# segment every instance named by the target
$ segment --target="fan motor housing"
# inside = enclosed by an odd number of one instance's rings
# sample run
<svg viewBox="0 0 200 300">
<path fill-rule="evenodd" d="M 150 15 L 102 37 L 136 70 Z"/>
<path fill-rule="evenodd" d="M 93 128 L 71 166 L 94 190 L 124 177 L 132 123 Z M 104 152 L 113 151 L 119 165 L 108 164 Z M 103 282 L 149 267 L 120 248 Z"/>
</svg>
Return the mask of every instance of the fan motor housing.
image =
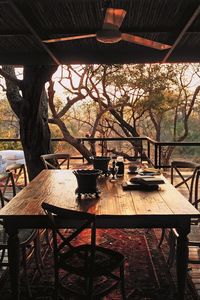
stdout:
<svg viewBox="0 0 200 300">
<path fill-rule="evenodd" d="M 120 41 L 121 39 L 121 32 L 118 30 L 113 30 L 103 29 L 99 31 L 96 34 L 96 38 L 99 42 L 106 43 L 116 43 Z"/>
</svg>

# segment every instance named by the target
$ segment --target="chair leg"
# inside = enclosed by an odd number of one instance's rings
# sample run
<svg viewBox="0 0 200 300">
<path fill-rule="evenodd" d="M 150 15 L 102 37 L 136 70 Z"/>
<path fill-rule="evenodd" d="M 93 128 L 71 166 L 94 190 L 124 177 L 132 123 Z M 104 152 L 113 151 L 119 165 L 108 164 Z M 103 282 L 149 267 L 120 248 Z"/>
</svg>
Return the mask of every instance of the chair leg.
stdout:
<svg viewBox="0 0 200 300">
<path fill-rule="evenodd" d="M 123 300 L 126 300 L 125 285 L 124 270 L 124 265 L 123 263 L 120 267 L 120 285 L 122 297 Z"/>
<path fill-rule="evenodd" d="M 48 245 L 49 249 L 53 250 L 51 249 L 53 249 L 51 243 L 49 235 L 49 233 L 48 229 L 45 229 L 45 234 L 44 232 L 45 236 L 46 244 Z"/>
<path fill-rule="evenodd" d="M 27 186 L 27 177 L 26 168 L 24 164 L 23 168 L 24 178 L 24 186 Z"/>
<path fill-rule="evenodd" d="M 54 299 L 57 300 L 59 299 L 59 278 L 57 277 L 59 277 L 58 273 L 58 269 L 55 273 L 55 277 L 54 290 L 55 288 L 54 293 Z"/>
<path fill-rule="evenodd" d="M 7 249 L 0 249 L 1 253 L 0 262 L 0 266 L 3 262 L 4 258 L 6 250 Z"/>
<path fill-rule="evenodd" d="M 161 236 L 159 241 L 158 246 L 160 248 L 163 242 L 165 235 L 165 228 L 162 228 Z"/>
<path fill-rule="evenodd" d="M 26 255 L 26 248 L 24 245 L 21 249 L 22 257 L 22 262 L 24 277 L 27 289 L 28 294 L 31 299 L 32 295 L 29 283 L 27 271 Z"/>
<path fill-rule="evenodd" d="M 54 251 L 54 300 L 58 300 L 59 298 L 59 272 L 58 263 L 58 259 Z"/>
<path fill-rule="evenodd" d="M 173 234 L 173 232 L 174 231 L 170 230 L 169 239 L 169 255 L 167 261 L 167 262 L 169 266 L 169 270 L 172 266 L 174 261 L 176 250 L 176 238 Z"/>
<path fill-rule="evenodd" d="M 93 298 L 93 277 L 90 277 L 86 282 L 86 290 L 87 298 L 88 300 L 92 300 Z"/>
<path fill-rule="evenodd" d="M 59 290 L 58 286 L 55 286 L 54 289 L 54 298 L 52 299 L 57 300 L 59 299 Z"/>
<path fill-rule="evenodd" d="M 38 233 L 35 239 L 34 240 L 34 254 L 37 268 L 40 275 L 42 274 L 42 272 L 41 268 L 44 266 L 43 261 L 41 255 L 41 246 L 40 239 L 39 230 Z"/>
</svg>

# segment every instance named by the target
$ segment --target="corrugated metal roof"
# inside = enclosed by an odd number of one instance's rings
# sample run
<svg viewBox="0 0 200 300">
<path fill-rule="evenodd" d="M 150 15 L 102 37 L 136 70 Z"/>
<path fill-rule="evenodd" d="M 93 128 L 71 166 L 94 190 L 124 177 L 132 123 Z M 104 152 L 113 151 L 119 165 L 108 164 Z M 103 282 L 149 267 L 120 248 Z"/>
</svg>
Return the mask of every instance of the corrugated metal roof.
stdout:
<svg viewBox="0 0 200 300">
<path fill-rule="evenodd" d="M 105 11 L 104 6 L 106 1 L 98 0 L 8 0 L 0 0 L 0 64 L 10 64 L 55 63 L 48 52 L 50 51 L 61 63 L 122 63 L 161 62 L 169 50 L 160 51 L 132 43 L 123 41 L 113 44 L 104 44 L 97 41 L 95 37 L 44 45 L 42 40 L 46 39 L 76 35 L 95 33 L 102 28 Z M 173 45 L 181 32 L 194 13 L 200 7 L 200 0 L 126 0 L 116 1 L 114 0 L 110 2 L 113 8 L 124 8 L 127 13 L 120 28 L 121 32 L 133 34 L 166 44 Z M 198 14 L 184 34 L 170 55 L 167 61 L 172 62 L 200 62 L 200 16 Z M 49 51 L 44 48 L 48 47 Z"/>
</svg>

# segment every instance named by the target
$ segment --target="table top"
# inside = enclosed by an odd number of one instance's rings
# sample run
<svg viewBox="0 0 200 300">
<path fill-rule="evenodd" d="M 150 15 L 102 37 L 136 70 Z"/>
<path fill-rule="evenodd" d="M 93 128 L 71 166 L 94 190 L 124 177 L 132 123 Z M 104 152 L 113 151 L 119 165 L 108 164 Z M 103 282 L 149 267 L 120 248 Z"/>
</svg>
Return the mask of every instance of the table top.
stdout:
<svg viewBox="0 0 200 300">
<path fill-rule="evenodd" d="M 81 211 L 85 211 L 96 214 L 97 216 L 134 216 L 135 218 L 143 216 L 151 216 L 155 217 L 164 216 L 170 218 L 175 216 L 196 217 L 200 217 L 200 213 L 191 205 L 183 195 L 179 192 L 163 177 L 166 183 L 161 185 L 158 191 L 153 191 L 149 192 L 136 190 L 130 191 L 123 191 L 121 182 L 129 177 L 119 178 L 116 182 L 112 182 L 107 178 L 99 179 L 98 184 L 101 192 L 99 199 L 84 199 L 76 200 L 75 190 L 77 187 L 76 177 L 71 170 L 43 170 L 40 174 L 12 199 L 5 207 L 0 210 L 0 218 L 6 218 L 22 216 L 40 216 L 45 215 L 40 205 L 43 201 L 66 208 Z"/>
</svg>

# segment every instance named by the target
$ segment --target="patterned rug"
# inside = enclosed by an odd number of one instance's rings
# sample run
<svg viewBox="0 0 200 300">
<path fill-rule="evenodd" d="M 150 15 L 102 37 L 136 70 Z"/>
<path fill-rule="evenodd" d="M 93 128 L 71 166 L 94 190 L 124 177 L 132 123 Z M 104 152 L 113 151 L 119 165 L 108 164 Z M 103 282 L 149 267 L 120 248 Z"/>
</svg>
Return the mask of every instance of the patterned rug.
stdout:
<svg viewBox="0 0 200 300">
<path fill-rule="evenodd" d="M 123 253 L 127 258 L 125 266 L 125 279 L 127 299 L 130 300 L 168 300 L 177 299 L 176 280 L 175 276 L 169 272 L 163 252 L 157 247 L 157 239 L 154 230 L 120 229 L 98 230 L 97 239 L 97 243 L 98 243 L 105 247 L 110 247 Z M 31 280 L 32 299 L 37 300 L 53 300 L 53 261 L 52 252 L 48 251 L 45 257 L 44 264 L 45 266 L 41 277 L 35 270 L 33 262 L 29 269 L 29 277 Z M 9 280 L 5 280 L 3 285 L 0 290 L 0 299 L 5 300 L 10 300 Z M 102 299 L 107 300 L 118 300 L 122 299 L 120 292 L 120 289 L 117 289 Z M 29 299 L 22 279 L 21 299 L 25 300 Z M 191 289 L 187 287 L 187 300 L 195 299 Z M 87 234 L 82 236 L 82 240 L 84 243 L 87 239 Z M 75 297 L 66 296 L 65 299 L 74 300 Z"/>
</svg>

